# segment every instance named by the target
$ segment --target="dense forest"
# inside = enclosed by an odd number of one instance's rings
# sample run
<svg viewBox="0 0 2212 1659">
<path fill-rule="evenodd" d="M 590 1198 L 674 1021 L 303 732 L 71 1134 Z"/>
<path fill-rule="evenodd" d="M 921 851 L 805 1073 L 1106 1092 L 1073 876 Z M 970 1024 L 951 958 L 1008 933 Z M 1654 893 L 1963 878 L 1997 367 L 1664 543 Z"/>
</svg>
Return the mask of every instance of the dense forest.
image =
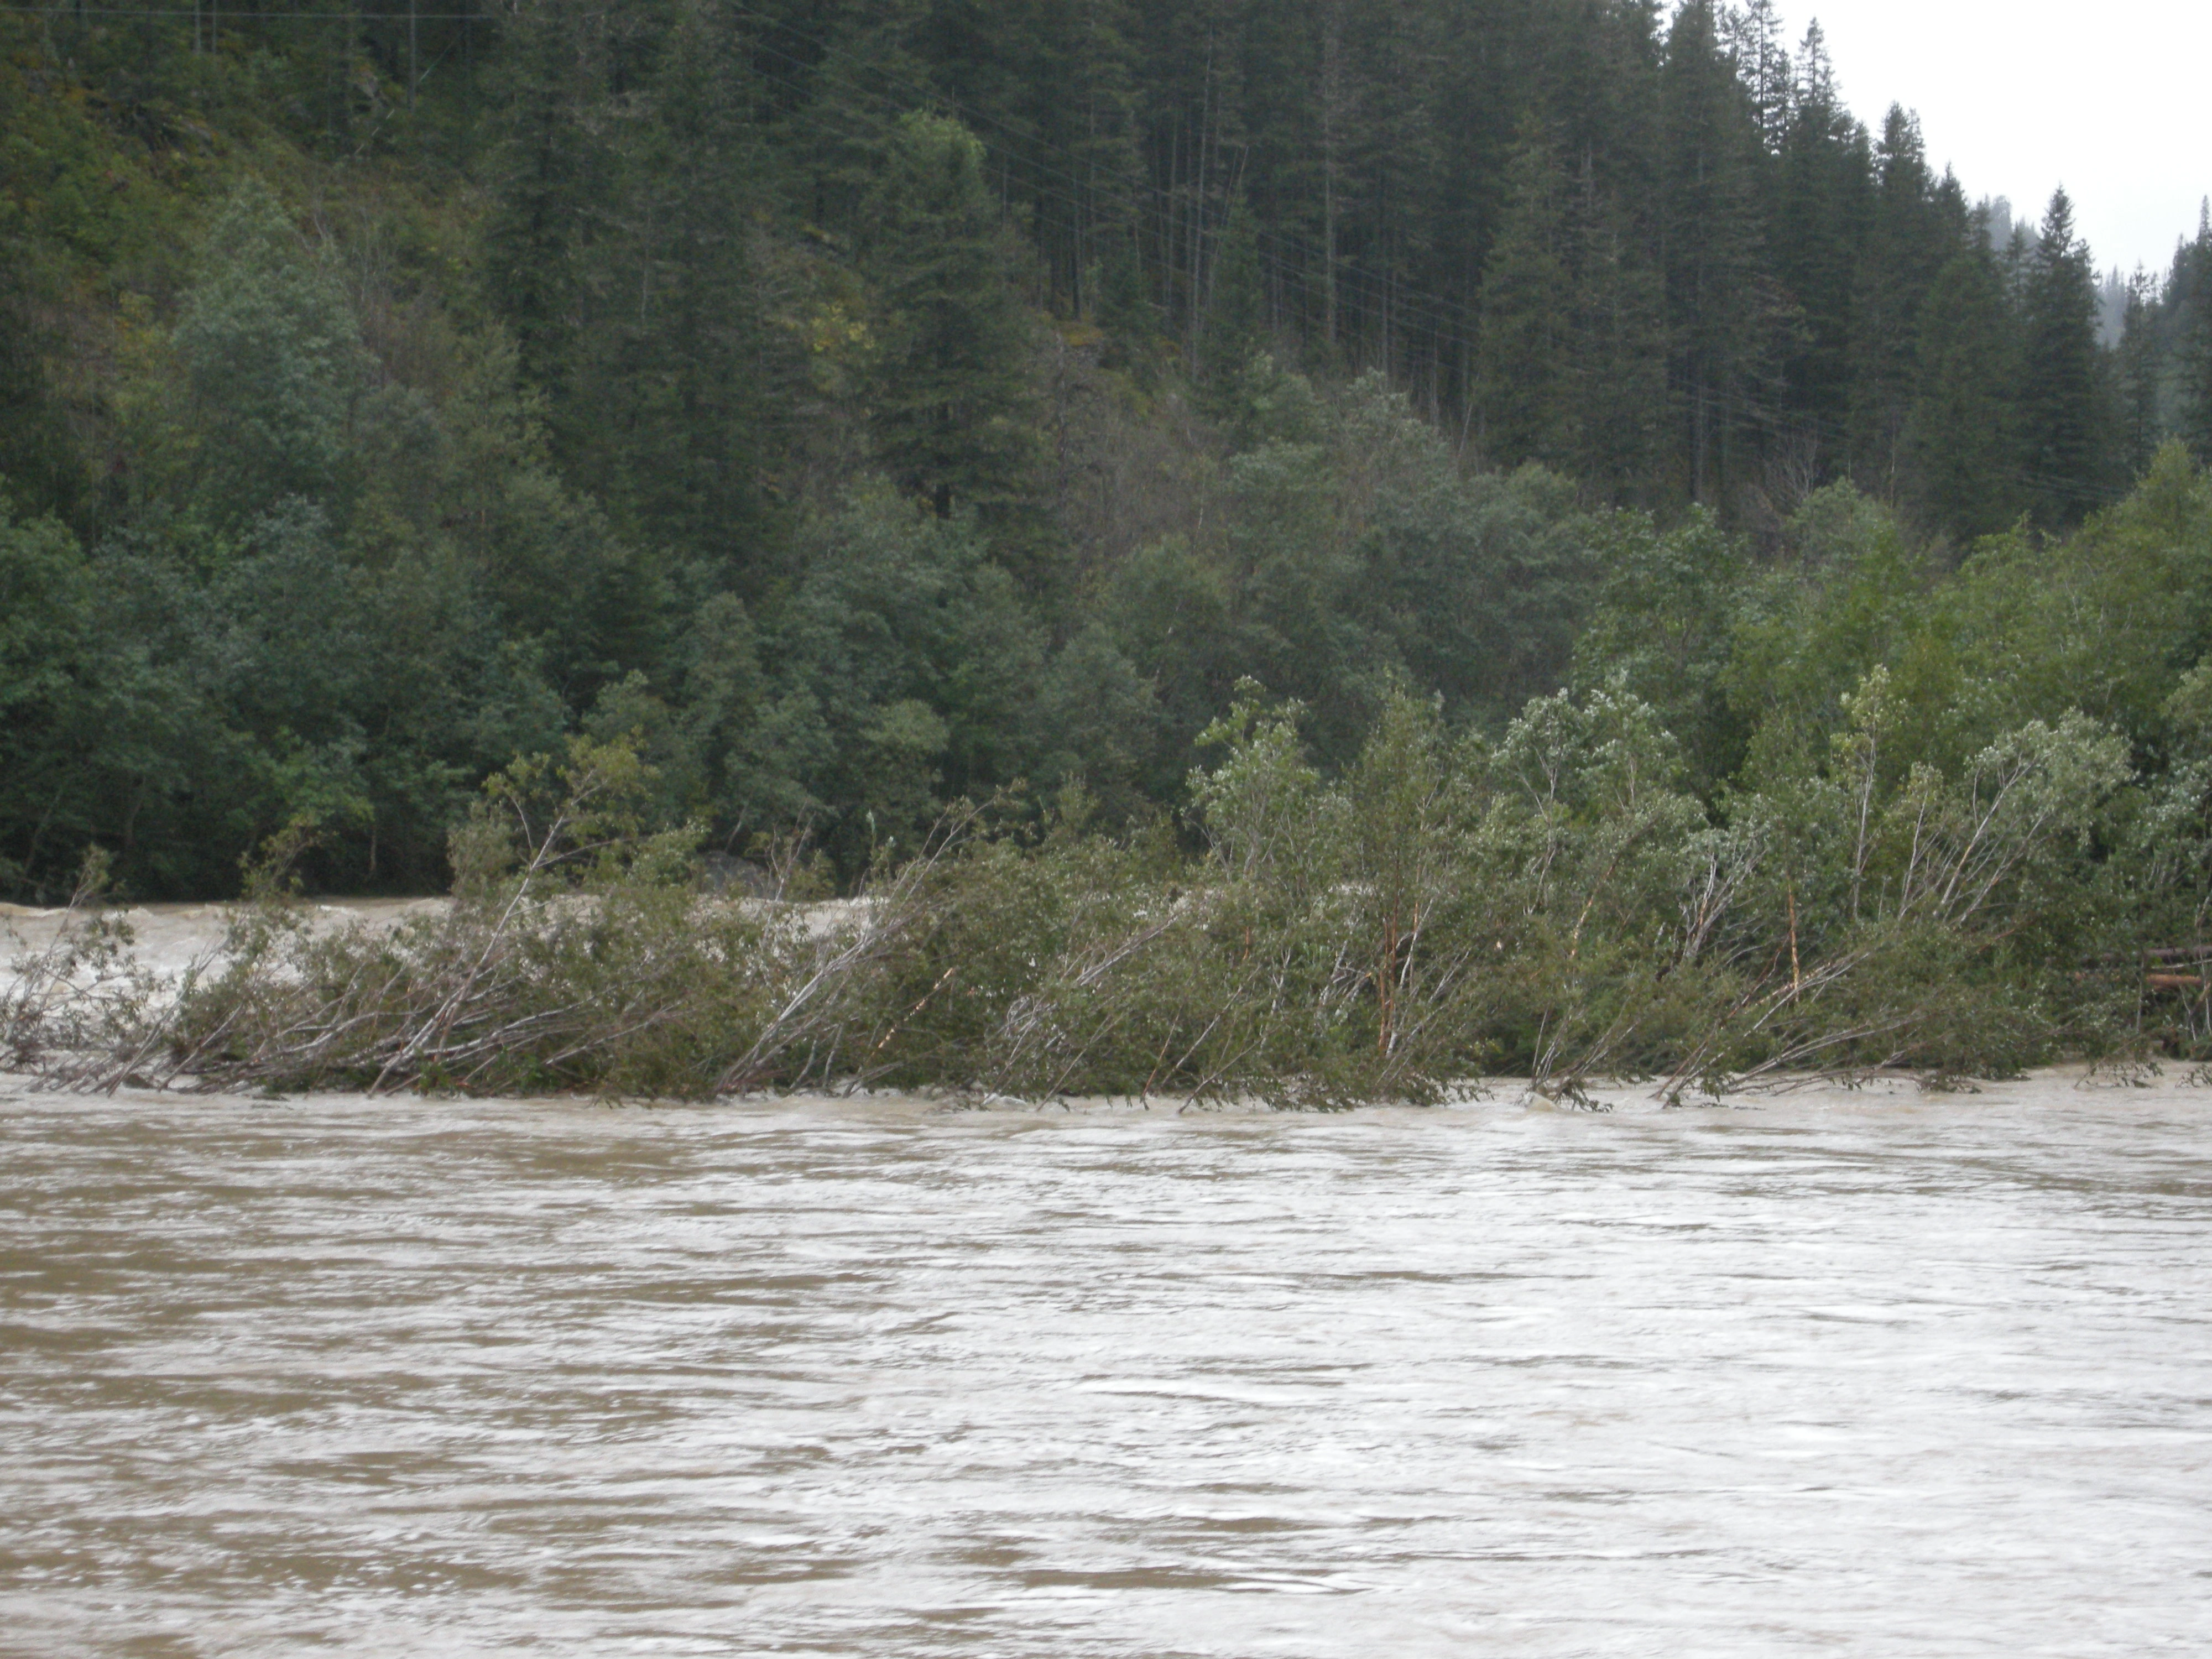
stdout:
<svg viewBox="0 0 2212 1659">
<path fill-rule="evenodd" d="M 1075 782 L 1109 825 L 1186 810 L 1204 735 L 1250 682 L 1285 701 L 1321 777 L 1345 773 L 1395 698 L 1429 699 L 1447 731 L 1496 738 L 1539 697 L 1630 696 L 1662 723 L 1701 813 L 1835 768 L 1883 675 L 1883 786 L 1968 762 L 2027 722 L 2087 718 L 2123 739 L 2136 796 L 2195 775 L 2212 605 L 2212 227 L 2127 289 L 2118 338 L 2100 338 L 2100 281 L 2062 194 L 2024 228 L 1933 168 L 1906 112 L 1869 131 L 1850 114 L 1815 27 L 1793 40 L 1768 0 L 525 0 L 483 12 L 191 3 L 171 9 L 60 4 L 0 16 L 0 888 L 33 901 L 65 892 L 91 846 L 139 897 L 222 896 L 272 833 L 311 825 L 308 880 L 343 891 L 442 890 L 451 836 L 489 775 L 576 739 L 630 743 L 649 764 L 653 820 L 696 822 L 729 870 L 799 829 L 844 881 L 964 797 L 1049 802 Z"/>
</svg>

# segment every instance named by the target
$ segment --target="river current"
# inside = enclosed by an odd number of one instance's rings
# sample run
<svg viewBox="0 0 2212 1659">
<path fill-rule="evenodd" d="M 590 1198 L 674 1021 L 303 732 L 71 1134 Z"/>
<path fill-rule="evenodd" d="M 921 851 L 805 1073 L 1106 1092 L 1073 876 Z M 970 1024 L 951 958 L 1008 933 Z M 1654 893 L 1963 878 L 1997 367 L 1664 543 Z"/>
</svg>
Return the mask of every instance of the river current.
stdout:
<svg viewBox="0 0 2212 1659">
<path fill-rule="evenodd" d="M 0 1653 L 30 1655 L 373 1655 L 1342 1656 L 2202 1654 L 2212 1639 L 2212 1089 L 2095 1089 L 2060 1075 L 1961 1096 L 1815 1091 L 1722 1109 L 1570 1114 L 1492 1103 L 1328 1118 L 1127 1111 L 961 1113 L 886 1099 L 650 1110 L 557 1103 L 72 1098 L 0 1091 Z"/>
</svg>

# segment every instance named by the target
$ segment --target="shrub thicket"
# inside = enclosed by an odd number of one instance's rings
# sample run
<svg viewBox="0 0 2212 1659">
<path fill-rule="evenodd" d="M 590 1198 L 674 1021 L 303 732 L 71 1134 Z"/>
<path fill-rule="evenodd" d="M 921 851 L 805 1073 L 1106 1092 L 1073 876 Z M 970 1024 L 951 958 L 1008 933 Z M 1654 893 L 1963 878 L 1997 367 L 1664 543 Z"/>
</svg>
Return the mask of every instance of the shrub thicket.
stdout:
<svg viewBox="0 0 2212 1659">
<path fill-rule="evenodd" d="M 1036 1099 L 1068 1095 L 1257 1099 L 1286 1108 L 1440 1100 L 1488 1073 L 1527 1076 L 1542 1091 L 1577 1097 L 1596 1078 L 1644 1076 L 1668 1097 L 1801 1071 L 2003 1073 L 2059 1053 L 2198 1042 L 2185 1009 L 2146 1034 L 2142 990 L 2094 964 L 2173 899 L 2172 882 L 2117 883 L 2102 848 L 2158 817 L 2171 848 L 2179 798 L 2133 793 L 2125 740 L 2085 716 L 2025 722 L 1947 773 L 1925 762 L 1889 769 L 1882 748 L 1899 717 L 1885 670 L 1848 696 L 1849 724 L 1820 761 L 1708 808 L 1686 790 L 1680 748 L 1648 704 L 1621 684 L 1533 701 L 1498 743 L 1451 734 L 1430 702 L 1395 695 L 1352 769 L 1327 780 L 1300 743 L 1296 705 L 1269 705 L 1250 682 L 1206 737 L 1188 820 L 1104 831 L 1077 788 L 1040 824 L 963 807 L 918 849 L 886 851 L 855 899 L 804 904 L 787 880 L 768 896 L 733 897 L 702 890 L 696 830 L 653 830 L 654 780 L 629 743 L 574 742 L 564 760 L 522 763 L 495 777 L 454 845 L 460 878 L 450 906 L 389 929 L 310 930 L 270 867 L 221 961 L 164 1008 L 127 998 L 46 1047 L 50 1074 L 88 1084 L 138 1078 L 214 1088 L 319 1086 L 705 1097 L 769 1089 L 890 1086 Z M 15 1023 L 27 1031 L 52 1012 L 24 1006 Z"/>
</svg>

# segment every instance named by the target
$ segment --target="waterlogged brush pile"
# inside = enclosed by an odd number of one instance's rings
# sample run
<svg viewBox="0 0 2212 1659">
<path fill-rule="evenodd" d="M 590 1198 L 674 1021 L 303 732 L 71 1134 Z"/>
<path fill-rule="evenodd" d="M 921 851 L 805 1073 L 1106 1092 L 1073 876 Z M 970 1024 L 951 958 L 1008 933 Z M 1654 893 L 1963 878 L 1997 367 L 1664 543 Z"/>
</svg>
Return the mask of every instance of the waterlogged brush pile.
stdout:
<svg viewBox="0 0 2212 1659">
<path fill-rule="evenodd" d="M 131 972 L 125 942 L 94 923 L 20 974 L 2 1018 L 14 1062 L 61 1085 L 708 1097 L 781 1089 L 930 1088 L 1037 1100 L 1063 1094 L 1257 1099 L 1285 1108 L 1436 1101 L 1485 1073 L 1515 1073 L 1570 1096 L 1588 1079 L 1645 1076 L 1669 1096 L 1793 1073 L 1908 1067 L 1931 1077 L 2003 1073 L 2056 1054 L 2201 1048 L 2206 1034 L 2191 975 L 2143 975 L 2143 940 L 2196 922 L 2191 857 L 2173 857 L 2179 811 L 2137 790 L 2124 740 L 2084 717 L 2022 726 L 1949 775 L 1884 764 L 1891 702 L 1880 671 L 1862 684 L 1831 750 L 1771 787 L 1706 806 L 1683 788 L 1676 745 L 1648 706 L 1616 687 L 1534 702 L 1497 744 L 1449 735 L 1424 702 L 1395 699 L 1348 772 L 1325 781 L 1301 748 L 1295 707 L 1269 707 L 1250 685 L 1208 735 L 1186 815 L 1105 834 L 1074 793 L 1041 823 L 974 806 L 949 816 L 923 848 L 885 848 L 857 902 L 830 908 L 705 892 L 694 831 L 651 832 L 641 815 L 652 781 L 629 744 L 575 743 L 563 760 L 523 763 L 495 778 L 456 843 L 453 903 L 386 930 L 310 931 L 283 892 L 278 848 L 218 961 L 166 996 Z"/>
</svg>

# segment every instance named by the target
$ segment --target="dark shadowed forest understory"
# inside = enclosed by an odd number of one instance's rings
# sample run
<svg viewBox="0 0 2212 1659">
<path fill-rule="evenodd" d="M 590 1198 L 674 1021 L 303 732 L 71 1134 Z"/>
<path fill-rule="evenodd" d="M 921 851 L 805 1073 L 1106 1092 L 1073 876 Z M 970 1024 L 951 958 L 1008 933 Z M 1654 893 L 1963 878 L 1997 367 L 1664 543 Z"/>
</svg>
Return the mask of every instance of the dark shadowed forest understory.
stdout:
<svg viewBox="0 0 2212 1659">
<path fill-rule="evenodd" d="M 1911 116 L 1853 119 L 1814 30 L 1793 39 L 1767 0 L 667 0 L 386 11 L 294 7 L 13 9 L 0 32 L 0 890 L 58 903 L 93 870 L 132 900 L 260 896 L 233 965 L 161 1011 L 118 989 L 96 1043 L 10 1006 L 16 1058 L 246 1083 L 697 1093 L 865 1081 L 1006 1091 L 1434 1098 L 1471 1073 L 1650 1074 L 1676 1091 L 1725 1079 L 1896 1065 L 1943 1078 L 2075 1054 L 2136 1061 L 2211 1048 L 2212 228 L 2107 304 L 2063 193 L 2029 226 L 1930 166 Z M 307 937 L 289 921 L 290 888 L 458 895 L 452 912 L 386 936 Z M 863 896 L 826 933 L 780 899 Z"/>
</svg>

